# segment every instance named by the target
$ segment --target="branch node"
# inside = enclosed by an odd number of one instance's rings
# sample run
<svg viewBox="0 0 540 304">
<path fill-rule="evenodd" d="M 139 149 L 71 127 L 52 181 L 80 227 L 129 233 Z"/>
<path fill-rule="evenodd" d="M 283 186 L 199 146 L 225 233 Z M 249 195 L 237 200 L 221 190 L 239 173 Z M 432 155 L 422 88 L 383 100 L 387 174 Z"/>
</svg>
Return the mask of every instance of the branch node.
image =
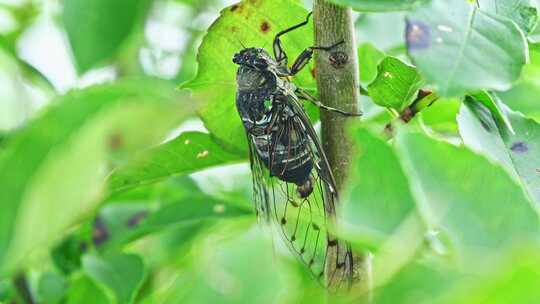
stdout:
<svg viewBox="0 0 540 304">
<path fill-rule="evenodd" d="M 336 69 L 340 69 L 344 67 L 345 67 L 349 60 L 349 56 L 345 52 L 339 51 L 335 51 L 330 54 L 329 59 L 331 65 Z"/>
</svg>

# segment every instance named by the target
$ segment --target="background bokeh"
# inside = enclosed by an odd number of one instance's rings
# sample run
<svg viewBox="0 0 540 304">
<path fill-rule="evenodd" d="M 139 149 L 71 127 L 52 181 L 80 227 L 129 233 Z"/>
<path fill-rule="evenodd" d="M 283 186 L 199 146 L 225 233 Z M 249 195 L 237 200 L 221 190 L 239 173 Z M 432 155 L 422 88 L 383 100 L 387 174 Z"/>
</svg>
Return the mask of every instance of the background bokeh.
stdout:
<svg viewBox="0 0 540 304">
<path fill-rule="evenodd" d="M 269 48 L 276 32 L 305 18 L 312 1 L 280 0 L 243 0 L 238 7 L 232 0 L 0 0 L 0 303 L 324 303 L 328 301 L 390 303 L 538 303 L 540 278 L 538 213 L 540 178 L 540 28 L 536 27 L 540 0 L 480 0 L 477 7 L 465 0 L 410 0 L 398 2 L 394 0 L 331 0 L 353 6 L 360 70 L 362 121 L 353 122 L 348 133 L 356 144 L 348 184 L 344 187 L 339 233 L 350 241 L 357 255 L 372 251 L 374 280 L 371 294 L 355 288 L 347 297 L 328 296 L 266 225 L 258 225 L 253 206 L 247 148 L 234 103 L 236 67 L 229 58 L 244 44 Z M 292 58 L 314 42 L 311 24 L 283 38 Z M 419 89 L 433 90 L 434 104 L 422 108 L 404 124 L 401 112 L 423 102 Z M 295 78 L 296 83 L 317 94 L 313 64 Z M 426 43 L 425 28 L 448 36 L 428 36 L 438 48 L 413 48 Z M 455 67 L 448 81 L 445 67 L 458 53 L 465 64 Z M 493 23 L 464 22 L 470 11 Z M 320 125 L 315 107 L 305 106 L 318 131 Z M 465 32 L 484 35 L 468 41 L 461 36 Z"/>
</svg>

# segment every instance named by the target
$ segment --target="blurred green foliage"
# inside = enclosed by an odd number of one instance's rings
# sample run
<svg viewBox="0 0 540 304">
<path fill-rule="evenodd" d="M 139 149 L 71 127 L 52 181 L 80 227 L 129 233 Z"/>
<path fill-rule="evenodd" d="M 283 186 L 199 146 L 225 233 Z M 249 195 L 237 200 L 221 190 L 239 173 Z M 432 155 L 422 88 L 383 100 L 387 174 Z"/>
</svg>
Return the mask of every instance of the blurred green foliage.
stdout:
<svg viewBox="0 0 540 304">
<path fill-rule="evenodd" d="M 528 0 L 425 0 L 331 0 L 356 9 L 356 28 L 365 120 L 352 122 L 348 135 L 357 143 L 347 184 L 343 192 L 338 231 L 359 252 L 373 253 L 373 288 L 369 293 L 354 288 L 345 296 L 328 296 L 272 234 L 271 229 L 257 223 L 251 200 L 251 183 L 243 131 L 235 107 L 235 66 L 230 59 L 243 45 L 270 48 L 274 33 L 304 19 L 309 9 L 297 0 L 245 0 L 235 4 L 218 0 L 97 0 L 31 1 L 0 1 L 0 281 L 0 303 L 24 303 L 29 297 L 37 303 L 235 303 L 535 303 L 539 300 L 538 213 L 540 177 L 540 97 L 538 1 Z M 291 58 L 313 43 L 311 25 L 282 39 Z M 51 35 L 58 32 L 67 55 L 53 53 L 34 35 Z M 295 78 L 295 82 L 317 94 L 312 65 Z M 61 74 L 67 79 L 72 68 L 74 75 L 65 88 L 51 71 L 62 62 L 69 62 Z M 315 123 L 318 114 L 306 107 Z M 28 54 L 41 55 L 41 63 Z"/>
</svg>

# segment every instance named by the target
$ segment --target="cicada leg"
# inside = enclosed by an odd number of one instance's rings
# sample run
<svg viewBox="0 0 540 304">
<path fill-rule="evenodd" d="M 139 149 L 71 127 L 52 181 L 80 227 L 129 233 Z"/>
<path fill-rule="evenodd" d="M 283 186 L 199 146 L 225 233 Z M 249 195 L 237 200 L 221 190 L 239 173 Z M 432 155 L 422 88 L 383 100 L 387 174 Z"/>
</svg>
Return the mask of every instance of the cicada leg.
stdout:
<svg viewBox="0 0 540 304">
<path fill-rule="evenodd" d="M 276 60 L 280 66 L 287 67 L 288 61 L 288 59 L 286 53 L 283 48 L 280 38 L 281 36 L 301 27 L 307 25 L 312 14 L 311 11 L 307 16 L 306 20 L 298 24 L 279 32 L 275 37 L 273 42 L 273 46 L 274 56 Z"/>
<path fill-rule="evenodd" d="M 330 46 L 314 46 L 306 48 L 298 57 L 293 64 L 291 68 L 291 76 L 295 75 L 303 69 L 309 62 L 312 58 L 314 51 L 317 50 L 329 51 L 344 43 L 343 39 L 342 41 L 341 41 Z"/>
<path fill-rule="evenodd" d="M 354 113 L 348 112 L 338 109 L 324 105 L 322 102 L 315 97 L 310 94 L 306 91 L 300 88 L 297 88 L 295 93 L 296 93 L 299 98 L 305 100 L 309 101 L 321 109 L 328 111 L 337 113 L 346 116 L 361 116 L 364 114 L 360 113 Z"/>
</svg>

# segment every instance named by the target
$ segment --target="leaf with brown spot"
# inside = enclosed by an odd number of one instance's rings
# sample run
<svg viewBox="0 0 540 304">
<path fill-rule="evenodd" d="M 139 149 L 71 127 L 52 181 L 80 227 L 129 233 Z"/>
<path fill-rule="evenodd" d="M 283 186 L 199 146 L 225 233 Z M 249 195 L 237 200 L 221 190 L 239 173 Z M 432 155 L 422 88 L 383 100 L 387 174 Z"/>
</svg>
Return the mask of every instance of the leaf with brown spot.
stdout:
<svg viewBox="0 0 540 304">
<path fill-rule="evenodd" d="M 268 33 L 271 27 L 269 23 L 267 21 L 263 21 L 261 24 L 260 28 L 263 33 Z"/>
<path fill-rule="evenodd" d="M 264 47 L 271 53 L 272 42 L 275 34 L 280 31 L 305 20 L 308 12 L 305 8 L 296 1 L 286 0 L 258 1 L 250 1 L 246 0 L 223 10 L 220 16 L 212 25 L 203 39 L 198 55 L 198 75 L 191 81 L 181 86 L 190 89 L 199 100 L 203 101 L 199 113 L 207 129 L 226 147 L 237 150 L 247 152 L 247 144 L 245 138 L 245 132 L 240 120 L 235 104 L 236 86 L 236 73 L 238 66 L 232 62 L 233 55 L 243 49 L 242 44 L 248 47 Z M 291 61 L 307 47 L 313 45 L 313 28 L 311 23 L 282 37 L 283 45 Z M 297 85 L 309 89 L 316 88 L 316 83 L 310 72 L 313 63 L 296 76 L 294 80 Z M 286 7 L 287 18 L 282 18 Z M 230 31 L 233 26 L 238 31 Z"/>
</svg>

